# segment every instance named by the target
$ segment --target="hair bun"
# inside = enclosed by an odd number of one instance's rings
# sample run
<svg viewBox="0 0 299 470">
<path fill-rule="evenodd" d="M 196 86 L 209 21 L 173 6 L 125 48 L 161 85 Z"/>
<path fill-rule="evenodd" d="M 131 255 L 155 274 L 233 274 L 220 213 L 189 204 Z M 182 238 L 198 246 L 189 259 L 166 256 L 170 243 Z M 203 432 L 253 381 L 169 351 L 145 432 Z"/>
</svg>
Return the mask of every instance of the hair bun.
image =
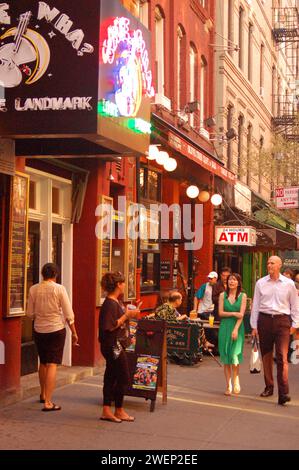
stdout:
<svg viewBox="0 0 299 470">
<path fill-rule="evenodd" d="M 126 281 L 125 280 L 124 275 L 120 272 L 109 272 L 105 273 L 101 280 L 101 286 L 106 292 L 110 293 L 114 291 L 117 287 L 118 283 L 122 283 Z"/>
</svg>

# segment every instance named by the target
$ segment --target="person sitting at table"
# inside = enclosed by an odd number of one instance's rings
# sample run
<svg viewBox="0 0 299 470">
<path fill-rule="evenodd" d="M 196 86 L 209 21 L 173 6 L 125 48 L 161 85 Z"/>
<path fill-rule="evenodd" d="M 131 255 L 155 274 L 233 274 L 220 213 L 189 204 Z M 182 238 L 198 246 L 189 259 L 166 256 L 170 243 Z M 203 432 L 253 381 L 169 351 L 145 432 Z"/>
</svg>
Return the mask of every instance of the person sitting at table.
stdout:
<svg viewBox="0 0 299 470">
<path fill-rule="evenodd" d="M 178 312 L 177 308 L 181 307 L 182 301 L 182 295 L 177 291 L 173 291 L 169 293 L 168 301 L 156 309 L 155 314 L 155 319 L 165 320 L 168 322 L 176 322 L 188 319 L 187 315 L 182 315 Z M 207 340 L 205 336 L 204 328 L 201 328 L 199 336 L 199 345 L 202 345 L 205 350 L 209 349 L 210 350 L 215 346 Z"/>
<path fill-rule="evenodd" d="M 176 291 L 169 292 L 168 298 L 166 302 L 156 309 L 155 314 L 155 319 L 165 320 L 168 322 L 172 322 L 181 321 L 187 319 L 187 315 L 181 315 L 177 309 L 181 306 L 182 302 L 182 296 L 180 292 Z"/>
</svg>

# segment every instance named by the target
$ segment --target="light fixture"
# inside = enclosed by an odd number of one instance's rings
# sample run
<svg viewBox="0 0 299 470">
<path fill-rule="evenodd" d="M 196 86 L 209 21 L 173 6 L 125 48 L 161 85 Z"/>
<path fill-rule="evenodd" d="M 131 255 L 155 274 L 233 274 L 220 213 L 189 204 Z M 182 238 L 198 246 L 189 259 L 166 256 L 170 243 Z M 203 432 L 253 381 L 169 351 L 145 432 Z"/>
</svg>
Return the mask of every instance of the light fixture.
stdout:
<svg viewBox="0 0 299 470">
<path fill-rule="evenodd" d="M 111 182 L 113 182 L 115 179 L 112 173 L 112 162 L 110 165 L 110 168 L 108 180 Z"/>
<path fill-rule="evenodd" d="M 155 160 L 158 156 L 160 152 L 159 151 L 158 147 L 155 145 L 150 145 L 148 151 L 147 153 L 146 151 L 147 159 L 150 160 Z"/>
<path fill-rule="evenodd" d="M 186 192 L 187 196 L 192 199 L 194 199 L 198 197 L 199 193 L 199 189 L 198 187 L 194 185 L 190 185 L 187 189 Z"/>
<path fill-rule="evenodd" d="M 169 158 L 169 154 L 167 152 L 163 151 L 159 151 L 159 153 L 157 157 L 156 158 L 156 162 L 160 165 L 164 165 L 167 161 Z"/>
<path fill-rule="evenodd" d="M 168 159 L 164 164 L 164 169 L 169 172 L 170 172 L 174 171 L 177 167 L 177 161 L 173 158 L 168 158 Z"/>
<path fill-rule="evenodd" d="M 218 206 L 222 204 L 223 199 L 221 195 L 219 194 L 214 194 L 211 199 L 211 203 L 215 206 Z"/>
<path fill-rule="evenodd" d="M 199 201 L 204 203 L 205 202 L 209 201 L 210 197 L 210 193 L 208 191 L 204 190 L 200 191 L 200 192 L 198 196 Z"/>
</svg>

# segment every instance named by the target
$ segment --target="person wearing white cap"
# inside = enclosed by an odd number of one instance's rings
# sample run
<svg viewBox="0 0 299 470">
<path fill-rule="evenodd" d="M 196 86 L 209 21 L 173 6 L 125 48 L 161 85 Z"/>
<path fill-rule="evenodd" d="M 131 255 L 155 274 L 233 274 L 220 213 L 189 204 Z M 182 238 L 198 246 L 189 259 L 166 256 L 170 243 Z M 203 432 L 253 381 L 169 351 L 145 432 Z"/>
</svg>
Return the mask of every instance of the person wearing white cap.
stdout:
<svg viewBox="0 0 299 470">
<path fill-rule="evenodd" d="M 198 290 L 195 295 L 194 302 L 194 308 L 197 312 L 201 318 L 207 319 L 214 310 L 214 305 L 212 299 L 212 293 L 213 287 L 216 283 L 218 278 L 217 272 L 213 271 L 207 275 L 209 281 L 203 284 Z"/>
</svg>

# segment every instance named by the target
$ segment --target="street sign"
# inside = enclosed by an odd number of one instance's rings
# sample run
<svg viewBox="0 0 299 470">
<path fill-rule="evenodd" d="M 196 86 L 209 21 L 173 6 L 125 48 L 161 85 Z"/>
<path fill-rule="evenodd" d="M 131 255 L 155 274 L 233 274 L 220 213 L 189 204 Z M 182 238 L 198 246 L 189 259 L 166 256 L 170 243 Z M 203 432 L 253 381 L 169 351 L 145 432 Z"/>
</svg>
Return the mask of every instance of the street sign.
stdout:
<svg viewBox="0 0 299 470">
<path fill-rule="evenodd" d="M 236 246 L 256 246 L 256 229 L 250 226 L 215 226 L 215 245 Z"/>
<path fill-rule="evenodd" d="M 299 208 L 299 187 L 292 187 L 288 188 L 277 188 L 276 191 L 276 205 L 278 209 L 295 209 Z"/>
</svg>

